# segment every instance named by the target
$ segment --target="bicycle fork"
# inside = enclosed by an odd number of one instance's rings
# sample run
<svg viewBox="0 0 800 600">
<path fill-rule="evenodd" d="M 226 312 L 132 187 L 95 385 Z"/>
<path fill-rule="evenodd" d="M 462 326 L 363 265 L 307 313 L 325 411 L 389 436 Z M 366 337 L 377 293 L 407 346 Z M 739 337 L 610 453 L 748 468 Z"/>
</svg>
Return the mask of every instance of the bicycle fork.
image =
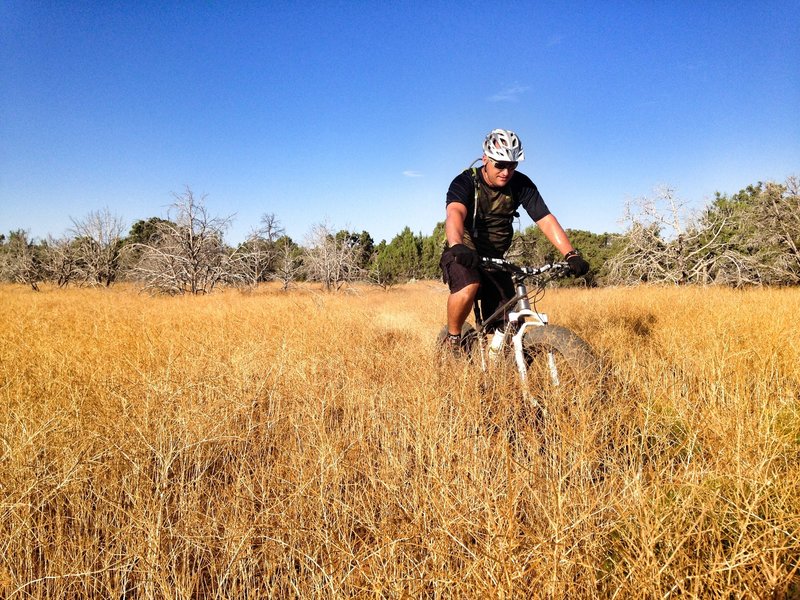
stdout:
<svg viewBox="0 0 800 600">
<path fill-rule="evenodd" d="M 528 365 L 525 359 L 523 341 L 527 328 L 533 326 L 547 326 L 548 322 L 547 314 L 533 311 L 528 299 L 526 286 L 520 280 L 517 284 L 517 293 L 520 298 L 518 305 L 518 311 L 509 314 L 509 320 L 520 324 L 517 332 L 513 339 L 515 358 L 522 382 L 526 384 L 527 378 Z M 551 382 L 555 386 L 560 385 L 554 351 L 548 348 L 547 355 L 547 364 Z M 523 387 L 527 391 L 527 385 Z"/>
<path fill-rule="evenodd" d="M 518 323 L 517 331 L 512 337 L 512 342 L 515 360 L 522 385 L 523 398 L 541 411 L 543 415 L 547 414 L 546 408 L 529 392 L 528 379 L 528 364 L 525 357 L 524 338 L 527 328 L 547 326 L 549 317 L 543 313 L 537 313 L 528 308 L 524 308 L 519 311 L 509 315 L 509 321 Z M 547 361 L 550 377 L 554 385 L 559 385 L 558 373 L 553 351 L 548 349 Z"/>
<path fill-rule="evenodd" d="M 524 348 L 524 336 L 528 328 L 533 327 L 547 326 L 548 322 L 548 318 L 546 314 L 542 313 L 535 313 L 529 309 L 524 309 L 517 313 L 511 313 L 510 318 L 518 322 L 521 321 L 517 331 L 512 338 L 515 359 L 521 380 L 525 383 L 527 379 L 528 365 L 525 359 Z M 556 364 L 554 352 L 548 349 L 547 356 L 548 371 L 552 382 L 556 387 L 559 383 L 558 372 Z"/>
</svg>

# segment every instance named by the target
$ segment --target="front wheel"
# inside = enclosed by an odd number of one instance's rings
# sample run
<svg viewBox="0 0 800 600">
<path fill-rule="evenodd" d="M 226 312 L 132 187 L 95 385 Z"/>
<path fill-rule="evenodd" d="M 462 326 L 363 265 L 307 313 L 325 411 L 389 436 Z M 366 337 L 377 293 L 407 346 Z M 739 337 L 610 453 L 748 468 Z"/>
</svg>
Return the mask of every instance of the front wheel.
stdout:
<svg viewBox="0 0 800 600">
<path fill-rule="evenodd" d="M 594 385 L 599 379 L 601 368 L 600 363 L 587 343 L 567 328 L 555 325 L 528 327 L 523 338 L 523 352 L 526 368 L 526 376 L 530 390 L 549 386 L 565 388 Z"/>
</svg>

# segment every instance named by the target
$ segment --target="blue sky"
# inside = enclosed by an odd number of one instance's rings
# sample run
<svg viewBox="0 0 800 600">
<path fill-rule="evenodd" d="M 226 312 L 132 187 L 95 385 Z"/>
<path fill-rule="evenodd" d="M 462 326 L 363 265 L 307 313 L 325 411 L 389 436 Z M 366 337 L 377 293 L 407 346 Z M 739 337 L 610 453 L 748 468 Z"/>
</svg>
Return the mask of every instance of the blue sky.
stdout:
<svg viewBox="0 0 800 600">
<path fill-rule="evenodd" d="M 625 200 L 650 194 L 657 185 L 671 185 L 679 197 L 699 206 L 713 198 L 714 192 L 733 193 L 751 183 L 800 175 L 800 2 L 338 2 L 43 2 L 0 0 L 0 230 L 28 229 L 34 237 L 64 234 L 73 219 L 106 207 L 127 221 L 165 215 L 173 195 L 189 186 L 217 216 L 235 215 L 227 241 L 241 241 L 264 213 L 273 213 L 299 243 L 316 222 L 369 233 L 387 242 L 405 226 L 428 235 L 444 214 L 444 194 L 453 177 L 480 155 L 483 136 L 496 126 L 516 130 L 527 152 L 520 170 L 531 177 L 564 227 L 618 232 Z"/>
</svg>

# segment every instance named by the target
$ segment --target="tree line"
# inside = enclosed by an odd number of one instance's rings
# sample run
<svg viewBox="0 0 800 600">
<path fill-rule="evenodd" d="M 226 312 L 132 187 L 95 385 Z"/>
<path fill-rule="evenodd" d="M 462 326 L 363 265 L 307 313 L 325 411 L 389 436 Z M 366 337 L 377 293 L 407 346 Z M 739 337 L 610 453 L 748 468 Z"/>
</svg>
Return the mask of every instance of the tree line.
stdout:
<svg viewBox="0 0 800 600">
<path fill-rule="evenodd" d="M 119 281 L 134 281 L 149 291 L 170 294 L 205 294 L 220 286 L 253 287 L 263 282 L 277 281 L 287 290 L 295 281 L 319 281 L 327 290 L 337 290 L 357 280 L 385 287 L 413 279 L 440 278 L 439 262 L 445 239 L 444 222 L 437 223 L 430 235 L 414 233 L 407 226 L 389 242 L 376 243 L 368 232 L 337 231 L 325 223 L 314 224 L 302 245 L 289 238 L 275 214 L 265 213 L 243 243 L 231 247 L 224 239 L 232 218 L 210 215 L 203 197 L 197 198 L 189 188 L 176 196 L 166 216 L 136 221 L 126 234 L 123 221 L 106 208 L 74 220 L 65 236 L 34 240 L 22 229 L 0 236 L 0 279 L 23 284 L 37 291 L 40 284 L 110 286 Z M 581 250 L 593 269 L 588 276 L 570 284 L 592 285 L 677 284 L 719 284 L 738 287 L 752 285 L 797 285 L 800 281 L 800 189 L 797 177 L 790 177 L 783 183 L 757 183 L 731 196 L 719 194 L 701 212 L 691 212 L 670 188 L 659 189 L 651 196 L 626 203 L 623 233 L 598 233 L 566 229 L 573 244 Z M 535 226 L 516 232 L 508 257 L 528 265 L 558 260 L 559 255 Z"/>
</svg>

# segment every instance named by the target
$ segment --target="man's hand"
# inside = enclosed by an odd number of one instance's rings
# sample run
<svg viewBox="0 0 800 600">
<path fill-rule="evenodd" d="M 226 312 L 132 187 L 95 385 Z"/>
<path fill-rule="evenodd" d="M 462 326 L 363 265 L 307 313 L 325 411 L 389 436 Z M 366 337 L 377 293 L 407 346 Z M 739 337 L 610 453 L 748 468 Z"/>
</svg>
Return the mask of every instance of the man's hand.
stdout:
<svg viewBox="0 0 800 600">
<path fill-rule="evenodd" d="M 451 251 L 455 262 L 465 267 L 473 269 L 477 267 L 480 261 L 477 252 L 462 244 L 457 244 L 451 247 Z"/>
<path fill-rule="evenodd" d="M 571 271 L 576 277 L 584 275 L 589 271 L 590 267 L 588 263 L 577 250 L 572 250 L 565 255 L 565 259 L 569 266 Z"/>
</svg>

